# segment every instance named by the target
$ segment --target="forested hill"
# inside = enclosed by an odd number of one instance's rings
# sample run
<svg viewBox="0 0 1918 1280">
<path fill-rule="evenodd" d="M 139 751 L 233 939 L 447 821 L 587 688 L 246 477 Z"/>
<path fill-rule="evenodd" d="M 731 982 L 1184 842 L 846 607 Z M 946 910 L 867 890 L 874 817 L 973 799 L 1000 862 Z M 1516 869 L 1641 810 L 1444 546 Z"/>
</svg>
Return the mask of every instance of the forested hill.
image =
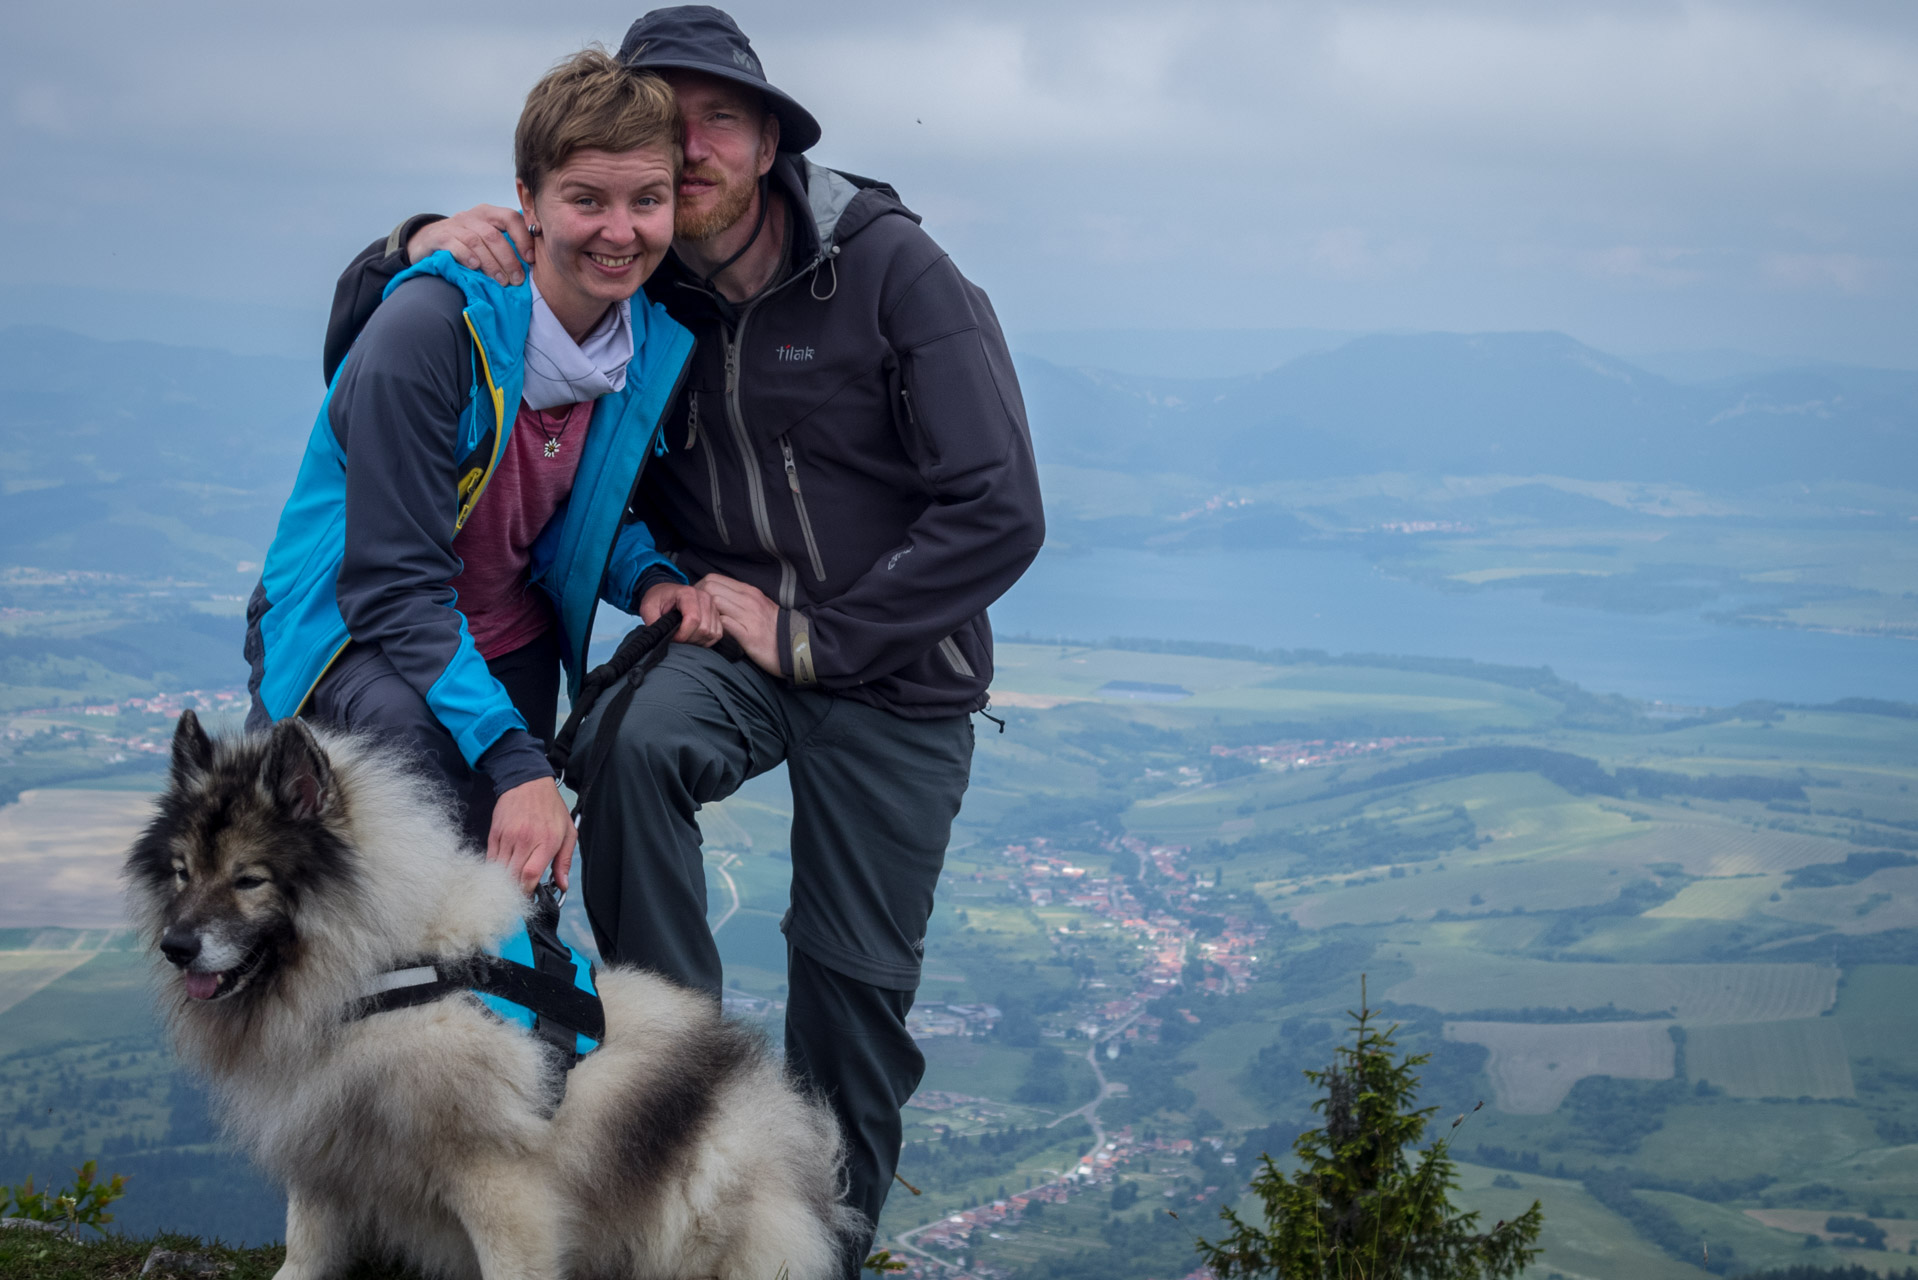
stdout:
<svg viewBox="0 0 1918 1280">
<path fill-rule="evenodd" d="M 1881 483 L 1918 473 L 1918 373 L 1821 365 L 1691 386 L 1673 382 L 1556 333 L 1432 334 L 1362 336 L 1331 350 L 1304 354 L 1256 377 L 1198 380 L 1157 379 L 1023 360 L 1020 368 L 1041 461 L 1092 469 L 1186 476 L 1237 484 L 1395 471 L 1438 474 L 1554 475 L 1578 478 L 1677 481 L 1718 489 L 1825 480 Z"/>
<path fill-rule="evenodd" d="M 1040 462 L 1139 477 L 1151 488 L 1172 477 L 1234 486 L 1386 472 L 1683 482 L 1715 491 L 1832 480 L 1896 486 L 1918 473 L 1918 373 L 1825 366 L 1690 386 L 1664 379 L 1556 333 L 1374 335 L 1296 357 L 1261 376 L 1204 380 L 1153 379 L 1020 357 L 1019 367 Z M 317 363 L 140 342 L 106 342 L 44 327 L 0 330 L 0 485 L 0 564 L 148 574 L 236 574 L 235 565 L 260 559 L 322 396 Z M 1543 502 L 1559 517 L 1577 507 L 1593 519 L 1617 519 L 1618 509 L 1571 493 L 1520 486 L 1484 500 L 1500 507 Z"/>
</svg>

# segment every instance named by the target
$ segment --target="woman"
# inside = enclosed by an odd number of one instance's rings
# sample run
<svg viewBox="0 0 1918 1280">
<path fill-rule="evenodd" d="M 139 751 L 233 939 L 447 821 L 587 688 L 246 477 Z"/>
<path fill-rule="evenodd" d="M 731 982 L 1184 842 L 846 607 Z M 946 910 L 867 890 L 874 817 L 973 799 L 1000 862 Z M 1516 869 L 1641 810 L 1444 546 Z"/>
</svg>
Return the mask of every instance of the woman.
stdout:
<svg viewBox="0 0 1918 1280">
<path fill-rule="evenodd" d="M 439 252 L 396 277 L 331 384 L 248 611 L 253 728 L 298 713 L 414 746 L 458 796 L 468 836 L 532 887 L 550 865 L 564 887 L 576 835 L 542 748 L 553 732 L 561 667 L 577 690 L 598 599 L 637 614 L 643 594 L 686 615 L 679 638 L 711 644 L 721 632 L 711 604 L 656 552 L 645 524 L 625 521 L 629 499 L 691 350 L 689 334 L 637 292 L 670 246 L 681 149 L 675 97 L 661 80 L 588 49 L 555 68 L 530 92 L 514 138 L 518 197 L 540 247 L 526 283 L 509 288 Z"/>
</svg>

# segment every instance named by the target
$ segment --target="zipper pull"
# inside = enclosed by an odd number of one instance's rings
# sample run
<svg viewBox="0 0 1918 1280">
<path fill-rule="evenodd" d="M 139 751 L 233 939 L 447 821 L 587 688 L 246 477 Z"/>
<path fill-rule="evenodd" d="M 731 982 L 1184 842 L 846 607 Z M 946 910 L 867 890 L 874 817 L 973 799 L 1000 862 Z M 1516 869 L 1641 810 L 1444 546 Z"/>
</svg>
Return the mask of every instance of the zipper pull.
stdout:
<svg viewBox="0 0 1918 1280">
<path fill-rule="evenodd" d="M 692 393 L 689 398 L 688 432 L 684 448 L 689 451 L 695 447 L 697 439 L 699 422 L 697 393 Z"/>
<path fill-rule="evenodd" d="M 909 388 L 902 386 L 900 390 L 901 397 L 909 423 L 916 426 L 916 417 L 913 411 Z"/>
<path fill-rule="evenodd" d="M 793 452 L 787 437 L 781 436 L 779 442 L 783 459 L 784 468 L 790 490 L 796 494 L 801 493 Z"/>
</svg>

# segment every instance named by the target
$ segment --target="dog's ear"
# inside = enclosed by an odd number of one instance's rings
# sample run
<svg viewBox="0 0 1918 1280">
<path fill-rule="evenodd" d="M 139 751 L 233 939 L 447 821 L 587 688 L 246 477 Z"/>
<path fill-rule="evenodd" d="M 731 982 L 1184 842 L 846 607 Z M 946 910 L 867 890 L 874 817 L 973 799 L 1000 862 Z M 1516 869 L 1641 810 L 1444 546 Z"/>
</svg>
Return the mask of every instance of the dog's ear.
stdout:
<svg viewBox="0 0 1918 1280">
<path fill-rule="evenodd" d="M 299 718 L 290 717 L 275 724 L 260 774 L 261 784 L 282 810 L 298 821 L 318 817 L 325 811 L 333 789 L 330 765 L 324 751 L 307 726 Z"/>
<path fill-rule="evenodd" d="M 180 714 L 171 748 L 173 777 L 176 782 L 188 782 L 210 771 L 213 758 L 213 745 L 194 712 L 189 709 Z"/>
</svg>

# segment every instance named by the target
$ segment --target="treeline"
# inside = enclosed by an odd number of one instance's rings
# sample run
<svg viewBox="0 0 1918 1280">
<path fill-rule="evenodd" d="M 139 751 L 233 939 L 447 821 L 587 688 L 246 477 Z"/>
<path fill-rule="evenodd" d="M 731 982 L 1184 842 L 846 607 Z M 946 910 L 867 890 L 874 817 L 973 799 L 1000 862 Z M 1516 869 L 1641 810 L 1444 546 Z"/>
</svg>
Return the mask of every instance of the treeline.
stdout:
<svg viewBox="0 0 1918 1280">
<path fill-rule="evenodd" d="M 1676 1016 L 1668 1010 L 1646 1011 L 1619 1009 L 1609 1002 L 1602 1007 L 1582 1009 L 1534 1006 L 1501 1009 L 1495 1008 L 1447 1012 L 1444 1017 L 1450 1021 L 1465 1022 L 1469 1021 L 1490 1022 L 1555 1024 L 1666 1020 Z M 1381 1009 L 1390 1016 L 1394 1007 L 1386 1004 Z"/>
<path fill-rule="evenodd" d="M 1303 1014 L 1282 1021 L 1276 1040 L 1258 1051 L 1240 1076 L 1240 1083 L 1274 1114 L 1310 1115 L 1310 1103 L 1322 1093 L 1302 1076 L 1305 1069 L 1323 1069 L 1333 1064 L 1335 1049 L 1349 1037 L 1349 1027 Z M 1490 1052 L 1484 1045 L 1444 1038 L 1442 1025 L 1453 1016 L 1421 1006 L 1398 1005 L 1379 1008 L 1384 1023 L 1394 1025 L 1399 1043 L 1420 1058 L 1420 1093 L 1422 1100 L 1447 1112 L 1468 1111 L 1484 1096 L 1481 1072 Z M 1279 1136 L 1281 1146 L 1267 1151 L 1289 1150 L 1291 1138 L 1303 1124 Z M 1248 1134 L 1247 1145 L 1270 1139 Z M 1243 1160 L 1249 1164 L 1256 1156 L 1256 1150 Z M 1332 942 L 1319 950 L 1345 945 Z M 1288 992 L 1288 1000 L 1300 998 Z"/>
<path fill-rule="evenodd" d="M 1743 1178 L 1692 1180 L 1664 1176 L 1624 1166 L 1603 1169 L 1570 1167 L 1561 1159 L 1548 1169 L 1536 1152 L 1510 1150 L 1502 1146 L 1481 1143 L 1471 1153 L 1459 1152 L 1460 1157 L 1481 1165 L 1570 1181 L 1581 1181 L 1601 1174 L 1622 1176 L 1632 1189 L 1670 1192 L 1713 1203 L 1721 1203 L 1756 1198 L 1777 1181 L 1776 1175 L 1760 1173 Z"/>
<path fill-rule="evenodd" d="M 1737 1280 L 1918 1280 L 1918 1268 L 1909 1267 L 1901 1271 L 1894 1270 L 1881 1273 L 1857 1264 L 1845 1266 L 1823 1267 L 1799 1265 L 1786 1268 L 1742 1273 Z"/>
<path fill-rule="evenodd" d="M 1376 773 L 1364 779 L 1331 787 L 1319 797 L 1486 773 L 1533 772 L 1575 795 L 1603 795 L 1620 799 L 1632 792 L 1649 799 L 1673 795 L 1718 800 L 1751 800 L 1760 802 L 1807 799 L 1803 787 L 1795 782 L 1755 775 L 1693 775 L 1623 765 L 1610 774 L 1594 759 L 1544 748 L 1509 745 L 1490 745 L 1458 748 Z"/>
<path fill-rule="evenodd" d="M 1109 1218 L 1099 1230 L 1107 1250 L 1087 1250 L 1064 1257 L 1050 1257 L 1024 1265 L 1019 1273 L 1034 1280 L 1132 1280 L 1136 1277 L 1187 1275 L 1197 1266 L 1191 1229 L 1167 1213 L 1152 1213 L 1130 1218 Z M 1208 1218 L 1211 1209 L 1201 1207 Z"/>
<path fill-rule="evenodd" d="M 1663 1127 L 1666 1108 L 1683 1099 L 1688 1089 L 1682 1079 L 1651 1082 L 1618 1079 L 1610 1076 L 1588 1076 L 1576 1082 L 1563 1104 L 1577 1133 L 1571 1140 L 1600 1154 L 1628 1154 L 1637 1151 L 1643 1139 Z"/>
<path fill-rule="evenodd" d="M 948 1135 L 937 1140 L 907 1142 L 901 1151 L 900 1175 L 916 1185 L 947 1191 L 979 1179 L 1002 1178 L 1015 1169 L 1021 1160 L 1046 1148 L 1090 1138 L 1092 1128 L 1082 1119 L 1076 1118 L 1052 1130 L 1039 1126 L 991 1131 L 974 1136 Z"/>
<path fill-rule="evenodd" d="M 1283 853 L 1299 856 L 1315 871 L 1355 870 L 1388 863 L 1433 861 L 1454 849 L 1478 847 L 1479 830 L 1462 804 L 1391 820 L 1359 816 L 1315 829 L 1284 829 L 1248 836 L 1234 843 L 1210 841 L 1194 850 L 1194 862 L 1219 862 L 1254 853 Z M 1370 789 L 1370 782 L 1353 789 Z"/>
<path fill-rule="evenodd" d="M 1881 870 L 1918 864 L 1918 859 L 1906 853 L 1890 850 L 1850 853 L 1842 862 L 1814 864 L 1797 869 L 1785 883 L 1785 888 L 1811 888 L 1834 887 L 1858 882 Z"/>
<path fill-rule="evenodd" d="M 1704 1256 L 1704 1241 L 1680 1222 L 1670 1211 L 1634 1194 L 1630 1177 L 1619 1171 L 1593 1171 L 1582 1179 L 1582 1185 L 1594 1199 L 1626 1220 L 1638 1234 L 1674 1258 L 1722 1275 L 1727 1274 L 1734 1264 L 1735 1252 L 1729 1245 L 1718 1244 L 1708 1262 Z"/>
</svg>

